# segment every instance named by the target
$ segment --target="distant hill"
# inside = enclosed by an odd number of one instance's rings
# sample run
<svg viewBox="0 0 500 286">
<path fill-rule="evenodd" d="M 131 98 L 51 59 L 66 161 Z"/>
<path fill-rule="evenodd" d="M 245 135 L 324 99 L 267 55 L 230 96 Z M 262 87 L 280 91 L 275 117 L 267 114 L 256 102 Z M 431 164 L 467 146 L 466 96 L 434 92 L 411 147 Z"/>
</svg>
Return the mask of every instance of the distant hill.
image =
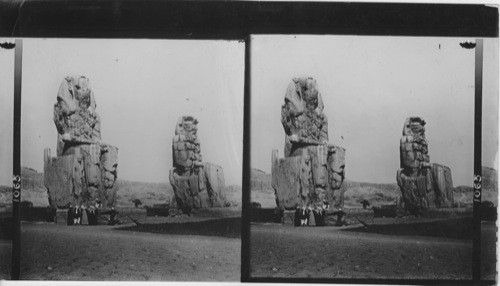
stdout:
<svg viewBox="0 0 500 286">
<path fill-rule="evenodd" d="M 241 186 L 233 185 L 231 185 L 227 187 L 226 195 L 226 199 L 231 205 L 232 206 L 237 207 L 241 207 L 242 203 L 242 190 Z"/>
<path fill-rule="evenodd" d="M 170 183 L 151 183 L 131 181 L 118 179 L 117 183 L 119 187 L 118 196 L 118 207 L 133 207 L 132 200 L 137 199 L 141 200 L 143 206 L 148 205 L 169 203 L 173 201 L 174 195 Z M 393 204 L 400 194 L 399 188 L 396 183 L 390 184 L 381 184 L 362 182 L 357 182 L 346 179 L 341 187 L 345 189 L 345 207 L 360 207 L 360 200 L 367 199 L 373 205 Z M 22 167 L 21 173 L 22 177 L 22 200 L 27 200 L 33 202 L 34 206 L 48 206 L 47 192 L 43 184 L 43 174 L 31 168 Z M 271 208 L 276 206 L 274 192 L 271 185 L 271 175 L 257 169 L 251 169 L 251 201 L 261 202 L 263 208 Z M 483 201 L 491 201 L 498 206 L 498 174 L 495 169 L 483 166 L 482 176 Z M 472 186 L 458 186 L 454 188 L 454 200 L 462 205 L 472 203 Z M 233 206 L 241 206 L 241 186 L 227 186 L 227 198 Z M 0 206 L 12 203 L 12 186 L 0 186 Z"/>
<path fill-rule="evenodd" d="M 142 206 L 151 206 L 155 204 L 163 204 L 170 203 L 175 205 L 174 192 L 169 182 L 155 183 L 142 182 L 123 180 L 119 178 L 116 183 L 119 188 L 117 195 L 117 207 L 135 207 L 131 200 L 138 199 L 142 202 Z M 32 202 L 34 206 L 40 206 L 38 207 L 48 206 L 48 198 L 46 189 L 43 182 L 43 173 L 27 167 L 22 167 L 21 171 L 22 183 L 21 181 L 22 191 L 21 197 L 23 201 L 27 200 Z M 229 186 L 227 192 L 227 198 L 231 203 L 232 206 L 241 206 L 241 186 Z M 11 204 L 12 196 L 12 188 L 0 186 L 0 206 L 3 204 Z"/>
<path fill-rule="evenodd" d="M 261 190 L 265 191 L 266 190 L 271 190 L 272 192 L 271 178 L 271 174 L 268 174 L 263 171 L 259 169 L 255 168 L 251 169 L 251 179 L 250 177 L 251 185 L 251 190 Z"/>
<path fill-rule="evenodd" d="M 453 191 L 454 201 L 456 203 L 460 206 L 472 205 L 473 203 L 472 199 L 473 197 L 473 188 L 470 186 L 459 185 L 461 186 L 458 186 L 454 187 Z"/>
<path fill-rule="evenodd" d="M 117 200 L 117 206 L 122 207 L 132 207 L 135 205 L 131 202 L 136 199 L 138 199 L 142 202 L 142 206 L 151 206 L 155 204 L 167 204 L 174 203 L 174 193 L 170 183 L 153 183 L 130 181 L 118 179 L 116 183 L 118 185 Z"/>
<path fill-rule="evenodd" d="M 498 172 L 496 169 L 488 167 L 483 166 L 482 169 L 482 201 L 486 201 L 487 200 L 493 202 L 497 207 L 498 205 Z"/>
<path fill-rule="evenodd" d="M 362 200 L 366 199 L 374 206 L 395 203 L 397 199 L 401 194 L 397 183 L 383 184 L 363 182 L 357 182 L 345 179 L 341 187 L 345 190 L 344 197 L 346 207 L 359 207 Z M 261 170 L 257 169 L 251 169 L 251 201 L 257 202 L 261 203 L 262 207 L 276 207 L 274 192 L 271 185 L 271 174 L 268 174 Z M 482 201 L 492 201 L 496 205 L 498 205 L 498 172 L 493 168 L 483 166 L 482 171 Z M 458 186 L 454 188 L 454 200 L 462 206 L 472 203 L 472 186 Z"/>
<path fill-rule="evenodd" d="M 495 206 L 498 206 L 498 172 L 493 168 L 482 166 L 482 201 L 489 201 L 493 202 Z M 454 188 L 454 200 L 462 205 L 471 205 L 473 202 L 473 190 L 472 186 L 465 186 L 461 185 Z"/>
<path fill-rule="evenodd" d="M 143 206 L 151 206 L 155 204 L 169 204 L 172 206 L 176 205 L 173 189 L 169 182 L 161 183 L 151 183 L 131 181 L 117 179 L 119 190 L 117 193 L 118 198 L 117 205 L 123 207 L 128 207 L 133 206 L 132 200 L 137 199 L 141 201 Z M 232 185 L 227 187 L 226 192 L 226 198 L 231 204 L 231 206 L 241 206 L 241 186 Z"/>
<path fill-rule="evenodd" d="M 342 185 L 342 188 L 345 189 L 344 198 L 344 202 L 346 207 L 361 207 L 361 201 L 365 200 L 365 199 L 369 201 L 371 206 L 377 206 L 390 204 L 394 204 L 401 193 L 397 184 L 398 183 L 386 184 L 378 183 L 358 182 L 352 181 L 348 179 L 345 179 Z"/>
<path fill-rule="evenodd" d="M 43 207 L 48 206 L 48 198 L 46 190 L 43 184 L 43 173 L 40 173 L 35 170 L 31 168 L 21 167 L 21 185 L 22 189 L 21 194 L 21 201 L 28 201 L 32 202 L 34 206 L 39 207 Z M 0 186 L 0 206 L 11 205 L 12 203 L 12 186 Z"/>
<path fill-rule="evenodd" d="M 173 191 L 169 183 L 149 183 L 129 181 L 118 179 L 116 183 L 120 188 L 117 194 L 117 204 L 121 207 L 133 207 L 132 199 L 137 199 L 141 200 L 143 205 L 150 205 L 168 202 L 173 195 Z M 40 207 L 49 206 L 47 191 L 43 182 L 43 173 L 27 167 L 22 167 L 21 172 L 21 185 L 22 189 L 21 196 L 22 201 L 28 201 L 32 202 L 34 206 Z M 12 187 L 0 187 L 0 204 L 10 204 L 12 199 Z"/>
<path fill-rule="evenodd" d="M 271 175 L 259 169 L 251 169 L 250 181 L 251 187 L 250 186 L 251 191 L 250 198 L 252 202 L 259 202 L 262 208 L 272 208 L 276 207 L 275 195 L 271 183 Z"/>
<path fill-rule="evenodd" d="M 498 193 L 498 171 L 493 168 L 483 166 L 482 169 L 482 188 L 488 191 L 489 192 L 493 192 Z"/>
<path fill-rule="evenodd" d="M 360 201 L 366 199 L 373 205 L 381 205 L 394 203 L 400 194 L 399 188 L 396 183 L 390 184 L 383 184 L 360 182 L 355 182 L 347 179 L 343 182 L 342 187 L 345 191 L 344 196 L 345 202 L 345 206 L 350 207 L 357 207 L 361 206 Z M 271 184 L 271 175 L 259 169 L 251 169 L 251 200 L 260 203 L 263 208 L 271 208 L 276 206 L 274 191 Z"/>
<path fill-rule="evenodd" d="M 11 205 L 12 203 L 12 187 L 0 185 L 0 207 L 3 207 L 7 205 Z"/>
<path fill-rule="evenodd" d="M 33 188 L 37 186 L 42 185 L 43 187 L 43 183 L 44 177 L 43 172 L 38 172 L 37 170 L 27 167 L 22 167 L 21 170 L 22 185 L 23 185 L 29 188 Z"/>
<path fill-rule="evenodd" d="M 41 207 L 49 206 L 49 202 L 47 192 L 43 182 L 44 180 L 44 176 L 42 172 L 39 172 L 34 169 L 27 167 L 21 167 L 21 186 L 22 190 L 21 195 L 21 201 L 28 201 L 32 202 L 34 206 Z"/>
</svg>

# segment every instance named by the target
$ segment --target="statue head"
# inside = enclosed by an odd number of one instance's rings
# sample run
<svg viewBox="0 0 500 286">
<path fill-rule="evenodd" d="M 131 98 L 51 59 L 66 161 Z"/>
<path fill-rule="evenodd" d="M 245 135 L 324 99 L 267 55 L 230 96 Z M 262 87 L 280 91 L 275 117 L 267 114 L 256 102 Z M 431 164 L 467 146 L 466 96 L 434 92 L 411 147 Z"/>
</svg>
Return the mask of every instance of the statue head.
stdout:
<svg viewBox="0 0 500 286">
<path fill-rule="evenodd" d="M 424 136 L 425 132 L 425 127 L 424 127 L 426 123 L 424 119 L 421 117 L 410 117 L 406 119 L 404 128 L 403 129 L 403 135 L 413 135 L 413 136 L 417 135 Z"/>
<path fill-rule="evenodd" d="M 73 93 L 78 102 L 80 108 L 83 109 L 88 109 L 91 105 L 92 100 L 91 89 L 89 80 L 85 77 L 83 76 L 79 76 L 81 77 L 73 78 L 74 82 L 75 81 L 72 86 L 73 88 Z"/>
<path fill-rule="evenodd" d="M 303 82 L 304 83 L 300 85 L 302 94 L 302 98 L 304 102 L 305 106 L 304 107 L 308 110 L 314 110 L 318 107 L 319 103 L 319 93 L 317 87 L 316 81 L 311 77 L 307 77 Z"/>
</svg>

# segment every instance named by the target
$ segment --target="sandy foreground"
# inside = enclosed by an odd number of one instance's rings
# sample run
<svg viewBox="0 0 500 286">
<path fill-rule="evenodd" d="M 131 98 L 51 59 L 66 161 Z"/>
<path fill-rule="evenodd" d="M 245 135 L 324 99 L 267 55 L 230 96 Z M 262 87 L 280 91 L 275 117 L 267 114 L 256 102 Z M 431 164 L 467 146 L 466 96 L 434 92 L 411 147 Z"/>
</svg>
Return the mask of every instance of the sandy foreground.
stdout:
<svg viewBox="0 0 500 286">
<path fill-rule="evenodd" d="M 252 224 L 251 228 L 250 251 L 251 277 L 261 278 L 265 277 L 278 278 L 330 278 L 373 279 L 472 279 L 472 241 L 468 240 L 437 237 L 406 235 L 401 236 L 358 232 L 344 231 L 340 228 L 330 227 L 294 227 L 290 225 L 268 224 Z M 495 279 L 495 237 L 496 229 L 494 224 L 483 226 L 483 263 L 482 267 L 483 279 Z"/>
<path fill-rule="evenodd" d="M 23 222 L 21 233 L 22 237 L 21 260 L 21 279 L 30 280 L 136 280 L 187 281 L 240 281 L 241 243 L 240 238 L 229 238 L 213 236 L 160 234 L 119 230 L 116 228 L 123 226 L 67 226 L 62 224 Z M 0 279 L 10 279 L 11 241 L 0 239 Z"/>
<path fill-rule="evenodd" d="M 241 242 L 239 238 L 201 235 L 187 235 L 118 230 L 127 226 L 66 226 L 62 224 L 22 222 L 22 247 L 21 278 L 32 280 L 48 279 L 59 280 L 130 280 L 134 281 L 149 280 L 174 281 L 240 281 Z M 405 220 L 385 234 L 353 231 L 356 226 L 342 227 L 294 227 L 290 225 L 255 223 L 251 225 L 250 250 L 251 277 L 302 278 L 433 279 L 471 279 L 472 242 L 460 231 L 467 230 L 467 226 L 460 228 L 454 227 L 455 233 L 449 233 L 450 229 L 443 228 L 444 238 L 412 234 L 394 235 L 394 231 L 409 230 L 400 224 L 411 224 L 414 230 L 413 220 Z M 482 279 L 494 280 L 496 276 L 496 227 L 494 222 L 482 222 Z M 0 239 L 0 279 L 10 279 L 11 240 Z M 180 218 L 181 222 L 199 222 L 200 218 Z M 147 222 L 162 223 L 165 219 L 147 218 Z M 439 224 L 425 225 L 431 234 Z"/>
</svg>

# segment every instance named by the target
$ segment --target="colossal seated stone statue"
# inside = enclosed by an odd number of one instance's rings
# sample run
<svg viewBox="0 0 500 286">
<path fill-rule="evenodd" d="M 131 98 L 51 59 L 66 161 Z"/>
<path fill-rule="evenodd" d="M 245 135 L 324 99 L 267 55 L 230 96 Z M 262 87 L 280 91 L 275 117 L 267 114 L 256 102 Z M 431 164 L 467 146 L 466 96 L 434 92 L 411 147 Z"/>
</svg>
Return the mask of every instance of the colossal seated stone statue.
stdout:
<svg viewBox="0 0 500 286">
<path fill-rule="evenodd" d="M 177 205 L 183 212 L 188 214 L 194 209 L 199 209 L 226 206 L 226 190 L 223 171 L 222 167 L 209 163 L 203 163 L 201 153 L 200 144 L 197 134 L 197 119 L 191 116 L 182 116 L 178 120 L 172 142 L 173 162 L 173 168 L 170 170 L 169 179 L 174 191 Z"/>
<path fill-rule="evenodd" d="M 431 164 L 428 154 L 428 143 L 425 137 L 425 120 L 420 117 L 409 117 L 405 121 L 400 142 L 400 158 L 401 168 L 397 173 L 397 182 L 402 194 L 403 201 L 405 209 L 414 215 L 425 209 L 432 208 L 453 207 L 453 187 L 451 174 L 451 170 L 449 167 L 435 163 Z"/>
<path fill-rule="evenodd" d="M 284 152 L 285 158 L 278 158 L 278 150 L 272 150 L 272 186 L 275 191 L 277 205 L 280 209 L 293 210 L 297 208 L 304 209 L 322 209 L 326 203 L 338 209 L 343 207 L 343 192 L 340 188 L 344 179 L 345 149 L 328 143 L 328 123 L 327 118 L 323 111 L 324 106 L 321 95 L 318 90 L 316 82 L 313 78 L 295 78 L 288 86 L 281 112 L 281 119 L 285 132 L 285 147 Z"/>
<path fill-rule="evenodd" d="M 61 84 L 54 107 L 54 120 L 58 133 L 56 157 L 52 157 L 50 149 L 46 148 L 44 152 L 44 183 L 48 192 L 50 205 L 54 208 L 68 208 L 70 204 L 77 206 L 83 205 L 87 206 L 94 205 L 96 201 L 100 201 L 104 206 L 111 207 L 115 205 L 117 188 L 115 184 L 117 176 L 117 158 L 118 148 L 101 142 L 100 125 L 100 116 L 95 112 L 96 106 L 93 91 L 87 78 L 83 76 L 65 77 Z"/>
</svg>

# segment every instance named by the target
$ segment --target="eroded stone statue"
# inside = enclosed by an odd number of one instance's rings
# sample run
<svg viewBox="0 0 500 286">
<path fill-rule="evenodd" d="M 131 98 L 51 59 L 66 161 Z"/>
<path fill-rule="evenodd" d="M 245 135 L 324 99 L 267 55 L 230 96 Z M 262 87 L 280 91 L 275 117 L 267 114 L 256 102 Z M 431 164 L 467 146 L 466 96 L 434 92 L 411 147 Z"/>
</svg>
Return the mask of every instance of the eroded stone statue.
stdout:
<svg viewBox="0 0 500 286">
<path fill-rule="evenodd" d="M 275 191 L 277 206 L 282 210 L 308 209 L 321 211 L 325 212 L 324 205 L 333 206 L 329 211 L 340 210 L 343 206 L 343 192 L 340 188 L 344 179 L 345 155 L 345 149 L 328 143 L 328 121 L 326 116 L 323 112 L 323 101 L 315 80 L 311 77 L 306 78 L 295 78 L 288 86 L 281 111 L 281 119 L 285 132 L 285 145 L 284 152 L 285 158 L 278 158 L 278 150 L 272 150 L 272 186 Z"/>
<path fill-rule="evenodd" d="M 453 187 L 451 174 L 451 170 L 449 167 L 435 163 L 431 164 L 428 154 L 428 143 L 425 137 L 425 120 L 420 117 L 409 117 L 405 121 L 400 142 L 400 156 L 401 168 L 397 173 L 397 182 L 402 194 L 403 201 L 405 209 L 413 214 L 417 214 L 426 209 L 435 208 L 452 207 L 453 203 Z"/>
<path fill-rule="evenodd" d="M 223 171 L 222 167 L 209 163 L 202 162 L 200 144 L 197 134 L 197 119 L 191 116 L 183 116 L 178 119 L 172 144 L 173 160 L 173 167 L 170 171 L 169 178 L 175 194 L 176 201 L 178 206 L 184 213 L 189 214 L 194 209 L 199 209 L 226 206 L 226 190 Z"/>
<path fill-rule="evenodd" d="M 117 187 L 115 186 L 118 162 L 117 158 L 118 148 L 101 142 L 100 125 L 100 116 L 95 112 L 96 104 L 93 92 L 88 78 L 81 76 L 72 76 L 64 79 L 60 86 L 57 96 L 57 101 L 54 106 L 54 122 L 58 132 L 56 157 L 52 157 L 50 149 L 46 148 L 44 154 L 44 184 L 48 191 L 50 205 L 54 208 L 67 208 L 71 205 L 76 206 L 89 206 L 99 202 L 104 206 L 111 207 L 115 206 Z"/>
</svg>

